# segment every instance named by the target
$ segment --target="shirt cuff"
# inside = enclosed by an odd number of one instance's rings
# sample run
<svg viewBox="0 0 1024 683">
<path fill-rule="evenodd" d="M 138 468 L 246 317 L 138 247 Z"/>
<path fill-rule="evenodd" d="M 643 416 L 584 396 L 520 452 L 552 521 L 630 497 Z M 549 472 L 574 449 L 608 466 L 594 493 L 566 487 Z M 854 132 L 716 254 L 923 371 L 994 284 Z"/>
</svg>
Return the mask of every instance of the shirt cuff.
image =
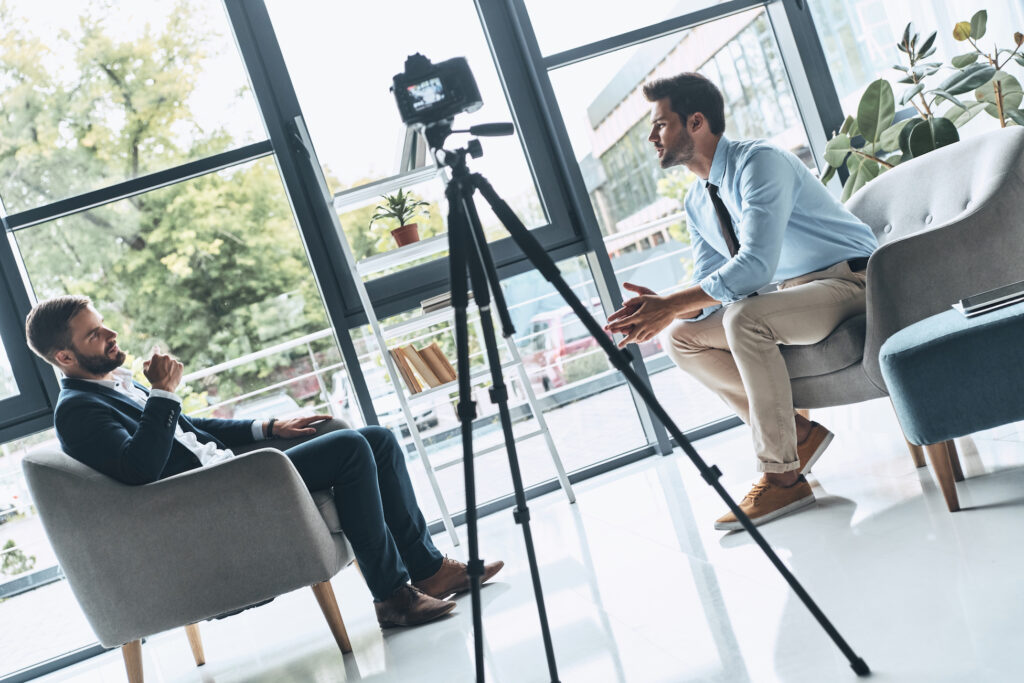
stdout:
<svg viewBox="0 0 1024 683">
<path fill-rule="evenodd" d="M 150 397 L 153 397 L 169 399 L 174 401 L 180 405 L 182 403 L 182 399 L 176 393 L 158 389 L 150 389 Z"/>
<path fill-rule="evenodd" d="M 251 428 L 254 441 L 269 440 L 269 438 L 265 437 L 263 431 L 263 421 L 259 420 L 253 420 Z"/>
<path fill-rule="evenodd" d="M 732 303 L 743 297 L 737 295 L 727 287 L 721 276 L 716 272 L 710 274 L 701 280 L 699 284 L 702 290 L 712 298 L 724 304 Z"/>
</svg>

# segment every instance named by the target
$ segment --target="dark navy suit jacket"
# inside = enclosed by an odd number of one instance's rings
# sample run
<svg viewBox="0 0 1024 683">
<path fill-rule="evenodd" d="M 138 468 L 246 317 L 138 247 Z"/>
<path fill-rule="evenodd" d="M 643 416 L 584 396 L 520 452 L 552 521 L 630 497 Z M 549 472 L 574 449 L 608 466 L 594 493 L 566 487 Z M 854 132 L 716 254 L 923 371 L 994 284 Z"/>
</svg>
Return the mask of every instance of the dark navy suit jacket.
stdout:
<svg viewBox="0 0 1024 683">
<path fill-rule="evenodd" d="M 230 448 L 253 443 L 252 420 L 237 420 L 190 418 L 182 414 L 180 404 L 170 398 L 150 397 L 144 409 L 117 391 L 91 382 L 64 377 L 55 412 L 55 428 L 63 450 L 70 456 L 110 477 L 127 484 L 145 484 L 202 466 L 197 457 L 174 438 L 175 425 L 180 423 L 184 430 L 194 432 L 201 443 L 215 442 L 219 448 Z M 136 383 L 147 394 L 146 388 Z"/>
</svg>

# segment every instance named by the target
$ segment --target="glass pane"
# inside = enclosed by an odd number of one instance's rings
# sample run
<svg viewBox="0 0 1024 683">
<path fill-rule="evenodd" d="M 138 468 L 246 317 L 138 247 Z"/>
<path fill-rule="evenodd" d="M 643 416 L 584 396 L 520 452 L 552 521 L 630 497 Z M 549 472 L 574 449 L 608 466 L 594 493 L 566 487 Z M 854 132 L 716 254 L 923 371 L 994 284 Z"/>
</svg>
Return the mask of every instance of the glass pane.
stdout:
<svg viewBox="0 0 1024 683">
<path fill-rule="evenodd" d="M 686 71 L 698 71 L 719 85 L 725 99 L 726 135 L 732 138 L 764 138 L 795 153 L 811 167 L 809 147 L 764 9 L 755 9 L 614 53 L 550 72 L 553 87 L 619 283 L 632 282 L 666 293 L 689 286 L 693 265 L 681 202 L 696 178 L 682 166 L 663 171 L 648 139 L 650 106 L 640 90 L 645 81 Z M 727 415 L 726 406 L 689 376 L 676 370 L 657 342 L 648 342 L 642 349 L 655 389 L 672 417 L 681 428 L 691 428 Z"/>
<path fill-rule="evenodd" d="M 246 144 L 266 137 L 222 8 L 216 3 L 197 3 L 115 0 L 102 3 L 11 1 L 0 5 L 0 107 L 6 114 L 0 120 L 0 193 L 8 212 L 16 212 Z"/>
<path fill-rule="evenodd" d="M 10 363 L 5 352 L 2 340 L 0 340 L 0 400 L 18 395 L 18 390 Z"/>
<path fill-rule="evenodd" d="M 467 57 L 485 103 L 478 111 L 456 117 L 456 127 L 465 128 L 478 123 L 512 120 L 482 29 L 472 3 L 450 0 L 424 3 L 413 0 L 392 0 L 371 5 L 355 3 L 325 3 L 312 0 L 271 0 L 266 3 L 317 153 L 332 193 L 349 190 L 401 174 L 406 132 L 389 89 L 394 75 L 403 70 L 406 57 L 417 50 L 436 62 L 459 56 Z M 484 174 L 529 228 L 548 222 L 518 136 L 482 138 L 484 156 L 471 160 L 470 169 Z M 357 250 L 357 259 L 392 248 L 394 244 L 384 228 L 398 227 L 385 219 L 380 233 L 369 231 L 370 210 L 358 216 L 345 215 L 357 206 L 338 207 L 345 233 Z M 503 235 L 495 218 L 481 200 L 481 220 L 490 238 Z M 424 199 L 443 196 L 443 179 L 437 176 L 429 190 L 418 189 Z M 431 206 L 431 221 L 444 226 L 447 207 L 442 203 Z M 414 186 L 397 184 L 372 193 L 373 197 Z M 468 137 L 454 134 L 448 141 L 448 147 L 464 144 Z M 366 29 L 379 26 L 388 23 L 386 32 Z M 388 22 L 384 19 L 401 15 L 402 21 Z"/>
<path fill-rule="evenodd" d="M 987 32 L 977 43 L 985 53 L 992 53 L 995 48 L 1010 49 L 1000 55 L 1000 61 L 1006 60 L 1014 45 L 1013 33 L 1024 30 L 1024 6 L 1019 2 L 1004 0 L 982 4 L 969 0 L 910 0 L 898 3 L 887 3 L 880 0 L 809 0 L 809 6 L 845 113 L 855 115 L 861 95 L 870 82 L 883 77 L 891 82 L 897 99 L 908 86 L 897 82 L 907 75 L 893 68 L 894 64 L 909 66 L 907 55 L 896 48 L 905 27 L 911 21 L 922 42 L 935 30 L 935 53 L 923 61 L 941 63 L 946 66 L 925 79 L 927 89 L 935 88 L 952 73 L 951 57 L 974 51 L 970 43 L 953 39 L 953 26 L 960 21 L 969 21 L 980 8 L 988 10 Z M 995 117 L 982 113 L 974 117 L 969 124 L 972 129 L 993 129 L 999 125 Z M 952 111 L 956 105 L 928 96 L 927 100 L 941 115 Z M 1009 60 L 1004 71 L 1020 80 L 1024 77 L 1024 68 Z M 959 97 L 974 102 L 975 95 L 968 93 Z"/>
<path fill-rule="evenodd" d="M 524 482 L 528 487 L 557 476 L 545 439 L 536 433 L 540 426 L 530 410 L 522 370 L 537 400 L 566 471 L 574 471 L 643 446 L 647 443 L 623 377 L 613 371 L 602 352 L 552 286 L 535 270 L 504 280 L 502 285 L 516 332 L 514 340 L 523 364 L 516 365 L 499 331 L 498 343 L 505 368 L 515 435 L 528 437 L 516 443 Z M 453 514 L 465 506 L 460 425 L 455 410 L 457 387 L 453 385 L 409 400 L 414 420 L 436 474 L 442 497 Z M 469 310 L 471 369 L 478 415 L 474 430 L 478 502 L 482 503 L 513 492 L 505 448 L 479 453 L 504 442 L 496 408 L 486 393 L 491 384 L 486 364 L 477 310 Z M 440 519 L 440 509 L 402 415 L 396 391 L 407 386 L 401 379 L 397 385 L 389 378 L 373 337 L 365 327 L 355 338 L 358 348 L 365 349 L 361 362 L 380 422 L 402 436 L 406 444 L 410 471 L 421 507 L 428 519 Z M 382 321 L 390 349 L 408 344 L 420 349 L 435 340 L 454 366 L 456 359 L 451 315 L 421 326 L 410 322 L 408 332 L 392 337 L 386 331 L 398 322 L 416 321 L 418 312 Z M 588 302 L 601 325 L 605 321 L 587 262 L 581 256 L 558 263 L 563 274 L 581 300 Z"/>
<path fill-rule="evenodd" d="M 557 3 L 546 0 L 524 0 L 542 54 L 549 55 L 609 37 L 718 4 L 724 0 L 650 0 L 638 3 L 623 2 L 619 0 L 561 0 Z"/>
</svg>

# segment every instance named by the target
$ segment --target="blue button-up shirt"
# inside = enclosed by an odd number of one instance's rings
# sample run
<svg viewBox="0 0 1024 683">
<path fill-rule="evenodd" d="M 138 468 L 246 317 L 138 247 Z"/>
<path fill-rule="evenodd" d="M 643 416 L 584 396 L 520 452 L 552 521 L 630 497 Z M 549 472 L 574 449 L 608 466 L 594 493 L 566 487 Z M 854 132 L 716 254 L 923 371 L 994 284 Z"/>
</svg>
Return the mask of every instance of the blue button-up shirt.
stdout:
<svg viewBox="0 0 1024 683">
<path fill-rule="evenodd" d="M 707 182 L 716 185 L 732 220 L 739 244 L 739 252 L 731 258 L 711 199 L 703 181 L 694 184 L 687 193 L 684 206 L 695 262 L 694 279 L 709 296 L 724 303 L 737 301 L 770 284 L 827 268 L 841 261 L 868 256 L 879 246 L 870 228 L 847 210 L 822 184 L 796 156 L 761 140 L 732 141 L 723 136 L 718 143 Z M 706 309 L 699 319 L 711 313 L 718 306 Z"/>
</svg>

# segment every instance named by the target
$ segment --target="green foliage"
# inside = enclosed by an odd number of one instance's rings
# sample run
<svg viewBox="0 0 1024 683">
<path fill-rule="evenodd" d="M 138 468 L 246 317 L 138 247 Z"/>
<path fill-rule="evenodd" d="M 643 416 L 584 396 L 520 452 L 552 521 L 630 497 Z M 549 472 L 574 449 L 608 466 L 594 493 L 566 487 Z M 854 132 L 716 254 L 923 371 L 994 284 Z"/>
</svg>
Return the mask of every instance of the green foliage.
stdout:
<svg viewBox="0 0 1024 683">
<path fill-rule="evenodd" d="M 0 574 L 4 574 L 10 576 L 21 574 L 32 569 L 37 561 L 34 555 L 26 555 L 21 549 L 17 548 L 15 543 L 11 538 L 1 547 L 2 559 L 0 559 Z"/>
<path fill-rule="evenodd" d="M 370 224 L 383 219 L 391 219 L 397 223 L 396 228 L 405 225 L 418 214 L 426 216 L 428 212 L 422 209 L 429 206 L 428 202 L 420 200 L 411 193 L 406 193 L 400 188 L 397 193 L 381 195 L 385 202 L 376 206 L 375 213 L 370 220 Z"/>
<path fill-rule="evenodd" d="M 844 202 L 864 184 L 889 168 L 960 139 L 958 129 L 983 110 L 1000 121 L 1000 125 L 1024 125 L 1024 110 L 1020 109 L 1024 95 L 1019 80 L 1003 70 L 1012 61 L 1024 67 L 1024 55 L 1018 54 L 1024 42 L 1024 33 L 1013 33 L 1014 50 L 1004 49 L 985 54 L 976 42 L 986 34 L 988 12 L 981 10 L 968 21 L 957 22 L 953 30 L 955 40 L 969 42 L 974 51 L 952 57 L 951 71 L 937 87 L 929 88 L 925 81 L 943 68 L 942 63 L 923 61 L 934 53 L 935 31 L 921 42 L 911 23 L 907 25 L 897 48 L 906 58 L 909 65 L 896 64 L 893 68 L 904 75 L 898 82 L 909 86 L 899 95 L 900 106 L 910 104 L 917 110 L 918 116 L 896 122 L 895 98 L 890 82 L 881 78 L 868 85 L 858 105 L 856 117 L 848 116 L 843 125 L 826 144 L 824 158 L 829 167 L 821 179 L 827 184 L 838 169 L 845 167 L 849 175 L 842 197 Z M 975 101 L 966 101 L 958 97 L 973 92 Z M 942 114 L 937 113 L 938 104 L 949 104 Z"/>
<path fill-rule="evenodd" d="M 73 292 L 91 295 L 136 362 L 155 343 L 179 356 L 188 371 L 206 367 L 328 326 L 276 167 L 269 158 L 164 188 L 19 232 L 16 239 L 39 298 Z M 103 3 L 83 8 L 77 35 L 33 37 L 7 6 L 0 4 L 0 135 L 0 165 L 8 207 L 26 208 L 238 146 L 228 130 L 199 128 L 189 104 L 214 38 L 192 4 L 179 0 L 162 26 L 149 26 L 130 42 L 120 41 L 115 17 Z M 309 358 L 305 347 L 217 375 L 185 397 L 190 410 L 292 376 Z M 62 73 L 48 68 L 50 53 L 74 54 L 79 75 L 70 85 Z"/>
<path fill-rule="evenodd" d="M 663 177 L 658 180 L 657 187 L 657 193 L 661 196 L 676 200 L 681 208 L 687 193 L 696 180 L 696 176 L 690 172 L 681 170 L 677 167 L 666 172 Z M 668 229 L 670 236 L 676 241 L 682 244 L 690 245 L 690 237 L 684 221 L 679 223 L 673 223 Z"/>
</svg>

